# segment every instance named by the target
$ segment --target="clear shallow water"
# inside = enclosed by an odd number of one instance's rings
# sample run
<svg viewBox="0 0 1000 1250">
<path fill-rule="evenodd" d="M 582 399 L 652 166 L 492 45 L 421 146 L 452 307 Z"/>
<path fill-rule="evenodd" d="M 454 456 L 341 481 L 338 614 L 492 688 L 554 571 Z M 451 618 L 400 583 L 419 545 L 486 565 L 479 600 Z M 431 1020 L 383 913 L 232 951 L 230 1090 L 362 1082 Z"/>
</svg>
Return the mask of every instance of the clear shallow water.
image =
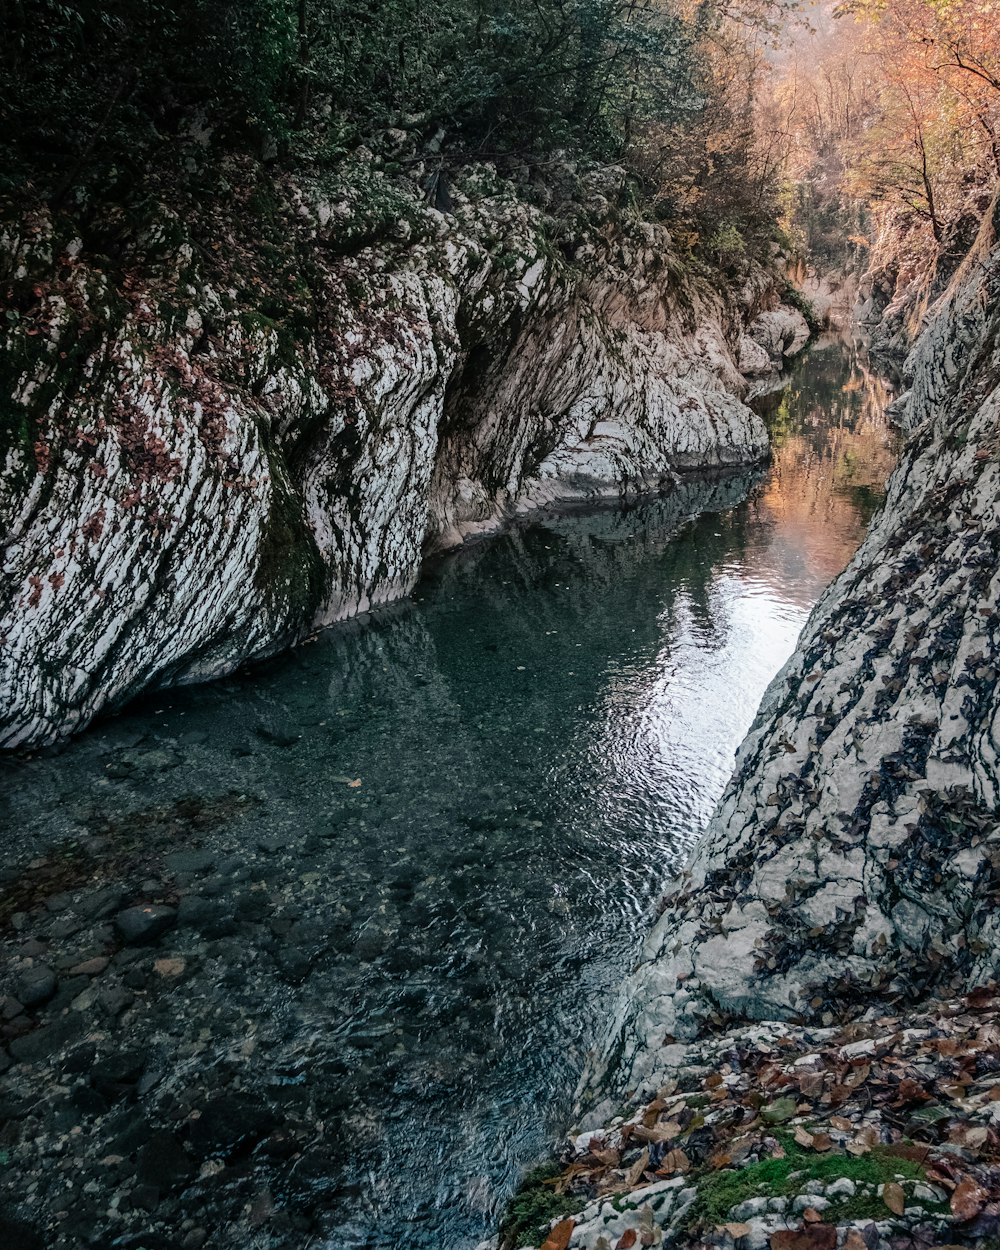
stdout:
<svg viewBox="0 0 1000 1250">
<path fill-rule="evenodd" d="M 240 1087 L 277 1098 L 321 1130 L 305 1152 L 311 1166 L 267 1165 L 274 1202 L 310 1211 L 319 1244 L 333 1249 L 397 1245 L 402 1224 L 412 1247 L 464 1250 L 488 1232 L 518 1176 L 565 1126 L 572 1090 L 664 883 L 710 817 L 765 686 L 787 657 L 812 604 L 859 543 L 893 461 L 893 443 L 881 415 L 884 396 L 847 345 L 829 343 L 813 349 L 784 394 L 770 401 L 775 454 L 768 472 L 698 485 L 629 510 L 540 520 L 435 565 L 409 602 L 329 633 L 285 658 L 210 686 L 154 696 L 67 746 L 8 766 L 12 814 L 9 864 L 69 846 L 76 886 L 120 885 L 128 898 L 198 897 L 222 923 L 183 925 L 160 945 L 188 962 L 180 983 L 141 995 L 116 1026 L 156 1052 L 163 1076 L 145 1108 L 152 1121 L 198 1101 L 201 1088 Z M 260 1180 L 234 1178 L 233 1192 L 246 1196 Z"/>
</svg>

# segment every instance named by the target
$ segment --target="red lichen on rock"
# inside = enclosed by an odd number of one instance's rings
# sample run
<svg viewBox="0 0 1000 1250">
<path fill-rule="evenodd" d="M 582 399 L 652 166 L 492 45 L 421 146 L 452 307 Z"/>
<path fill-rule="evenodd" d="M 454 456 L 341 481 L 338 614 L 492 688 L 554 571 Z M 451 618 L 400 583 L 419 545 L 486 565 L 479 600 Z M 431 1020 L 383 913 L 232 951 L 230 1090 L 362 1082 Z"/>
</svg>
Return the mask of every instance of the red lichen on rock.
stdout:
<svg viewBox="0 0 1000 1250">
<path fill-rule="evenodd" d="M 89 542 L 96 542 L 102 537 L 106 518 L 106 508 L 102 506 L 86 520 L 81 529 L 83 534 Z"/>
</svg>

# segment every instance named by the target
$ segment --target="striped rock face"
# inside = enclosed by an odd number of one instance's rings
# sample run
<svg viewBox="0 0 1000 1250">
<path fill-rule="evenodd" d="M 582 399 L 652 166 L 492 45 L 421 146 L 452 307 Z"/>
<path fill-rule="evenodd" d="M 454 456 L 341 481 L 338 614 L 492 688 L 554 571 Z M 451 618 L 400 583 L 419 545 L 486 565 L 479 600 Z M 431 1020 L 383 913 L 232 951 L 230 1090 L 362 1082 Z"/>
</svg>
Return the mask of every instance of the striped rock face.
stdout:
<svg viewBox="0 0 1000 1250">
<path fill-rule="evenodd" d="M 617 244 L 583 248 L 574 264 L 555 263 L 543 243 L 538 215 L 523 205 L 456 208 L 455 218 L 415 205 L 422 228 L 378 247 L 342 243 L 336 212 L 300 197 L 293 221 L 300 246 L 314 251 L 306 321 L 295 330 L 243 307 L 181 240 L 145 274 L 114 286 L 78 241 L 57 241 L 45 220 L 0 239 L 0 271 L 25 289 L 25 311 L 4 346 L 5 404 L 13 415 L 0 436 L 0 529 L 4 541 L 0 605 L 0 748 L 54 743 L 145 689 L 208 679 L 292 645 L 314 629 L 410 592 L 426 552 L 453 546 L 533 507 L 668 489 L 686 472 L 753 463 L 767 452 L 764 425 L 742 401 L 749 388 L 735 361 L 743 328 L 769 299 L 769 277 L 758 272 L 739 306 L 698 280 L 670 276 L 668 232 L 648 225 Z"/>
<path fill-rule="evenodd" d="M 1000 260 L 995 221 L 987 219 L 980 241 L 907 361 L 912 387 L 901 406 L 909 437 L 884 505 L 852 562 L 820 600 L 790 661 L 773 682 L 742 748 L 727 792 L 692 862 L 669 896 L 626 993 L 605 1053 L 605 1070 L 621 1059 L 620 1078 L 630 1085 L 654 1084 L 664 1069 L 662 1044 L 740 1019 L 804 1020 L 829 1025 L 871 1008 L 965 991 L 1000 974 L 1000 824 L 996 813 L 1000 799 L 1000 572 Z"/>
</svg>

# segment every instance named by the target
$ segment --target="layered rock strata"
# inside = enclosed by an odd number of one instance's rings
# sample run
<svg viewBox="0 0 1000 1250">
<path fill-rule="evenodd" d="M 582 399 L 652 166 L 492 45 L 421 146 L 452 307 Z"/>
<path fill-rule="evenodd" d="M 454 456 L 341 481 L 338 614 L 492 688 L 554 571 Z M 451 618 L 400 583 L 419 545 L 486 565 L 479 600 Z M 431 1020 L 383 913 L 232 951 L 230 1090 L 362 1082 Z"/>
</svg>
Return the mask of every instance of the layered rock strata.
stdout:
<svg viewBox="0 0 1000 1250">
<path fill-rule="evenodd" d="M 914 384 L 904 407 L 909 439 L 889 486 L 886 503 L 852 562 L 819 601 L 791 659 L 769 688 L 716 816 L 684 876 L 667 898 L 631 985 L 614 1044 L 634 1082 L 656 1073 L 663 1037 L 688 1037 L 731 1018 L 833 1020 L 876 1003 L 915 1001 L 932 992 L 963 991 L 990 980 L 1000 971 L 998 772 L 998 693 L 1000 502 L 1000 259 L 993 217 L 907 365 Z"/>
<path fill-rule="evenodd" d="M 242 291 L 230 269 L 203 261 L 176 220 L 151 227 L 145 269 L 115 272 L 80 239 L 61 239 L 45 217 L 28 218 L 0 239 L 2 276 L 15 308 L 0 371 L 7 390 L 0 500 L 4 546 L 0 592 L 0 747 L 13 748 L 55 742 L 144 689 L 211 678 L 286 647 L 315 629 L 408 593 L 426 552 L 455 545 L 535 506 L 665 490 L 683 473 L 750 464 L 766 454 L 765 427 L 742 401 L 749 387 L 736 361 L 743 328 L 774 299 L 767 273 L 754 272 L 740 301 L 681 271 L 664 228 L 645 225 L 599 231 L 553 250 L 542 214 L 509 197 L 458 194 L 450 216 L 413 203 L 376 245 L 356 226 L 353 206 L 295 188 L 287 194 L 297 256 L 264 292 Z M 308 277 L 309 298 L 271 317 L 280 284 L 297 291 Z"/>
</svg>

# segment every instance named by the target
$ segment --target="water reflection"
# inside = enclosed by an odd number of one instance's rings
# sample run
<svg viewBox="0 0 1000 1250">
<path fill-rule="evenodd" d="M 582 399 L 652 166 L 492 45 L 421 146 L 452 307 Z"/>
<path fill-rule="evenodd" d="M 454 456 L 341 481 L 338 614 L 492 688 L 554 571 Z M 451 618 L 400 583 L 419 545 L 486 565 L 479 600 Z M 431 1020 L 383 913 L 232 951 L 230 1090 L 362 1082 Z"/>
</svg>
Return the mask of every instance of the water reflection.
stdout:
<svg viewBox="0 0 1000 1250">
<path fill-rule="evenodd" d="M 116 1027 L 162 1057 L 167 1077 L 147 1094 L 143 1111 L 155 1124 L 181 1094 L 195 1102 L 225 1074 L 324 1131 L 293 1161 L 261 1161 L 251 1176 L 222 1174 L 235 1210 L 262 1184 L 331 1250 L 398 1245 L 460 1250 L 484 1235 L 519 1172 L 561 1127 L 576 1078 L 665 877 L 706 822 L 766 683 L 787 656 L 812 602 L 858 543 L 893 457 L 876 389 L 848 347 L 815 350 L 772 411 L 776 454 L 769 473 L 695 486 L 630 510 L 548 518 L 436 564 L 411 602 L 331 632 L 288 657 L 214 685 L 155 696 L 69 746 L 13 765 L 13 862 L 74 839 L 90 883 L 121 882 L 132 894 L 207 898 L 212 921 L 179 928 L 165 943 L 192 968 L 181 984 L 141 994 Z M 205 1183 L 182 1206 L 210 1223 L 220 1194 Z M 179 872 L 169 853 L 197 844 L 206 854 L 203 868 Z M 26 929 L 46 933 L 42 906 Z M 17 1197 L 16 1167 L 0 1180 Z M 211 820 L 184 817 L 183 811 L 215 811 Z"/>
<path fill-rule="evenodd" d="M 774 462 L 760 498 L 761 512 L 775 526 L 781 547 L 775 550 L 769 573 L 785 580 L 787 593 L 793 593 L 792 580 L 809 602 L 846 564 L 859 542 L 859 527 L 864 528 L 883 498 L 883 487 L 894 460 L 894 440 L 887 436 L 884 411 L 891 396 L 885 382 L 867 368 L 864 357 L 855 344 L 830 337 L 811 348 L 807 363 L 796 370 L 788 389 L 771 399 L 770 411 L 764 410 L 772 435 Z"/>
</svg>

